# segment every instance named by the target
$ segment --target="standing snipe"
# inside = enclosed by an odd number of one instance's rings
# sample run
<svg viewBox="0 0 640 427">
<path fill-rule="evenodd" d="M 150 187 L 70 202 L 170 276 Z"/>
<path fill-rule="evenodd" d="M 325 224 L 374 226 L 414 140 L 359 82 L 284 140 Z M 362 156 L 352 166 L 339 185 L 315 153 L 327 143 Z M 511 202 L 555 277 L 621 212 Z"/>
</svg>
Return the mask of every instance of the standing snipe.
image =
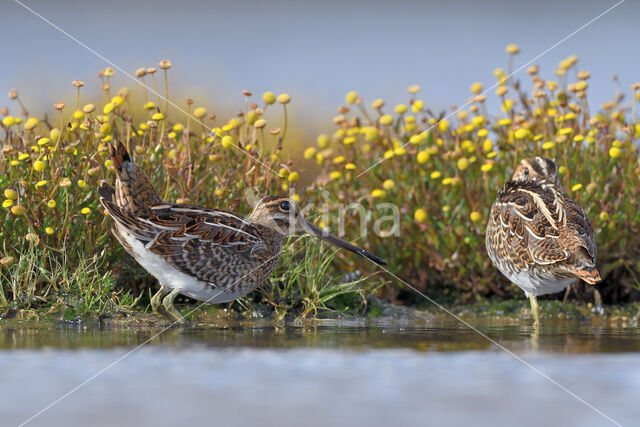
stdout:
<svg viewBox="0 0 640 427">
<path fill-rule="evenodd" d="M 523 159 L 511 179 L 504 185 L 492 207 L 486 234 L 486 245 L 488 254 L 494 265 L 510 280 L 522 289 L 530 299 L 535 322 L 539 322 L 537 296 L 561 291 L 578 278 L 595 285 L 601 278 L 595 267 L 597 253 L 591 224 L 584 210 L 566 194 L 558 179 L 556 163 L 552 160 L 540 157 Z"/>
<path fill-rule="evenodd" d="M 201 207 L 169 203 L 162 200 L 140 168 L 134 163 L 123 144 L 118 141 L 110 153 L 117 175 L 115 188 L 103 182 L 99 189 L 101 203 L 114 221 L 113 233 L 125 249 L 143 267 L 160 281 L 160 289 L 150 301 L 154 312 L 162 311 L 161 300 L 165 310 L 162 314 L 179 322 L 185 322 L 173 304 L 175 297 L 181 293 L 201 301 L 220 303 L 231 301 L 244 296 L 266 281 L 277 264 L 284 241 L 289 234 L 303 232 L 319 237 L 335 245 L 361 255 L 379 264 L 386 264 L 383 260 L 374 255 L 329 234 L 305 220 L 298 205 L 290 198 L 269 196 L 262 199 L 249 216 L 243 218 L 228 212 Z"/>
</svg>

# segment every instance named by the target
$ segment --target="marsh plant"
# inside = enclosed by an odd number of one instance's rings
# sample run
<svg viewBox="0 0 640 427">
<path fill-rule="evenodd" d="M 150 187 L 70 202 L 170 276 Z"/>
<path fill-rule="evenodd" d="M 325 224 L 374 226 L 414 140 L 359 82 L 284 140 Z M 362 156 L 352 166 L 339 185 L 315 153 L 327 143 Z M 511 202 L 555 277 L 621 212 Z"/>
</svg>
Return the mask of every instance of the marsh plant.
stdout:
<svg viewBox="0 0 640 427">
<path fill-rule="evenodd" d="M 1 304 L 20 307 L 64 305 L 78 307 L 55 296 L 65 289 L 81 293 L 90 288 L 101 297 L 88 306 L 107 311 L 110 303 L 130 305 L 141 292 L 133 282 L 126 290 L 115 287 L 113 278 L 122 277 L 132 262 L 109 233 L 110 222 L 99 205 L 97 189 L 100 180 L 114 181 L 114 168 L 108 157 L 108 144 L 117 138 L 123 141 L 166 200 L 214 207 L 245 214 L 251 210 L 248 188 L 257 195 L 286 193 L 312 213 L 316 224 L 381 255 L 405 279 L 436 296 L 453 295 L 465 301 L 486 296 L 521 296 L 492 267 L 484 249 L 484 227 L 494 196 L 521 158 L 540 155 L 556 159 L 561 179 L 569 194 L 584 206 L 594 225 L 603 282 L 599 288 L 606 302 L 638 300 L 640 219 L 636 207 L 640 197 L 637 143 L 640 133 L 637 105 L 640 98 L 640 84 L 632 85 L 629 97 L 619 88 L 611 100 L 599 106 L 589 104 L 589 71 L 580 70 L 578 57 L 569 57 L 547 73 L 532 65 L 525 76 L 508 76 L 520 50 L 512 44 L 507 49 L 509 68 L 495 70 L 496 86 L 486 91 L 481 83 L 472 83 L 468 102 L 453 111 L 435 112 L 425 101 L 418 86 L 408 87 L 407 102 L 389 108 L 381 98 L 369 102 L 357 92 L 349 92 L 333 121 L 333 129 L 306 146 L 288 141 L 290 96 L 285 94 L 243 92 L 244 102 L 240 112 L 224 119 L 208 107 L 169 91 L 170 60 L 134 73 L 143 86 L 113 88 L 122 83 L 111 67 L 99 72 L 101 99 L 89 98 L 83 81 L 74 81 L 68 90 L 76 95 L 72 105 L 56 102 L 46 116 L 33 117 L 14 89 L 9 94 L 10 104 L 2 110 L 1 130 L 0 185 L 4 196 L 0 234 L 2 274 Z M 372 265 L 331 251 L 320 243 L 300 244 L 289 245 L 272 280 L 275 287 L 253 297 L 271 306 L 279 317 L 290 309 L 299 314 L 316 314 L 316 309 L 331 308 L 346 292 L 361 298 L 365 289 L 397 300 L 404 296 L 398 285 L 382 281 Z M 97 279 L 61 280 L 58 272 L 71 267 L 96 275 Z M 500 109 L 491 112 L 486 97 L 497 97 Z M 347 273 L 361 271 L 355 279 Z"/>
</svg>

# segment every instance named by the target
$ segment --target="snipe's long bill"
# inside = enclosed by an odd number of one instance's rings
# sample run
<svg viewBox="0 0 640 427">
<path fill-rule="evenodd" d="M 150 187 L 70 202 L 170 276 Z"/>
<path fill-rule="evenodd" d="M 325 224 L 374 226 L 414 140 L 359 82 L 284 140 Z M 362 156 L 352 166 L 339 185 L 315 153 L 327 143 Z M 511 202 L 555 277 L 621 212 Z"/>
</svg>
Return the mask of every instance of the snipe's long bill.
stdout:
<svg viewBox="0 0 640 427">
<path fill-rule="evenodd" d="M 320 238 L 334 245 L 362 256 L 370 260 L 379 265 L 387 265 L 386 261 L 375 255 L 358 247 L 340 239 L 332 235 L 310 223 L 305 220 L 305 226 L 307 233 Z"/>
</svg>

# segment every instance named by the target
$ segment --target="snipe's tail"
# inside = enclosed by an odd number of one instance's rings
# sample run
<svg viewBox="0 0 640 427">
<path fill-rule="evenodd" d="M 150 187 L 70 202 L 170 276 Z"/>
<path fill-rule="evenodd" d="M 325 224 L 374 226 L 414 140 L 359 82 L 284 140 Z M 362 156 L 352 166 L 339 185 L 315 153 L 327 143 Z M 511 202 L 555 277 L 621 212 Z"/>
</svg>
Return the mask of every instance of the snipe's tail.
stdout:
<svg viewBox="0 0 640 427">
<path fill-rule="evenodd" d="M 111 157 L 116 173 L 115 197 L 114 202 L 122 209 L 130 212 L 134 214 L 145 214 L 149 212 L 149 206 L 164 203 L 153 187 L 150 181 L 141 169 L 134 163 L 132 158 L 124 145 L 121 141 L 116 140 L 115 145 L 110 145 Z"/>
<path fill-rule="evenodd" d="M 588 283 L 593 285 L 597 283 L 602 279 L 597 269 L 593 268 L 583 268 L 585 269 L 577 270 L 575 273 L 579 278 Z"/>
</svg>

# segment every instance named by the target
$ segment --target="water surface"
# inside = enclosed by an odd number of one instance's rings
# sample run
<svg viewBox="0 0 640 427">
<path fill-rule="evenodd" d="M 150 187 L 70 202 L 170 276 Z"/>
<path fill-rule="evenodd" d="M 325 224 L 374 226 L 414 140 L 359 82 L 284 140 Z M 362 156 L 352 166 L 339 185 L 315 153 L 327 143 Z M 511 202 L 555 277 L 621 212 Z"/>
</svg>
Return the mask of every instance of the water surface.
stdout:
<svg viewBox="0 0 640 427">
<path fill-rule="evenodd" d="M 612 425 L 609 420 L 499 347 L 504 347 L 620 424 L 636 424 L 640 413 L 636 400 L 640 392 L 640 328 L 585 321 L 550 321 L 536 333 L 526 322 L 475 319 L 474 324 L 495 343 L 453 319 L 444 318 L 401 326 L 363 326 L 355 322 L 325 322 L 321 326 L 275 327 L 270 324 L 236 324 L 219 327 L 198 327 L 187 329 L 115 328 L 92 325 L 5 323 L 0 329 L 0 410 L 3 425 L 18 425 L 91 377 L 96 377 L 27 424 L 47 426 L 56 425 L 276 425 L 280 426 L 321 425 L 370 426 L 403 425 Z"/>
</svg>

